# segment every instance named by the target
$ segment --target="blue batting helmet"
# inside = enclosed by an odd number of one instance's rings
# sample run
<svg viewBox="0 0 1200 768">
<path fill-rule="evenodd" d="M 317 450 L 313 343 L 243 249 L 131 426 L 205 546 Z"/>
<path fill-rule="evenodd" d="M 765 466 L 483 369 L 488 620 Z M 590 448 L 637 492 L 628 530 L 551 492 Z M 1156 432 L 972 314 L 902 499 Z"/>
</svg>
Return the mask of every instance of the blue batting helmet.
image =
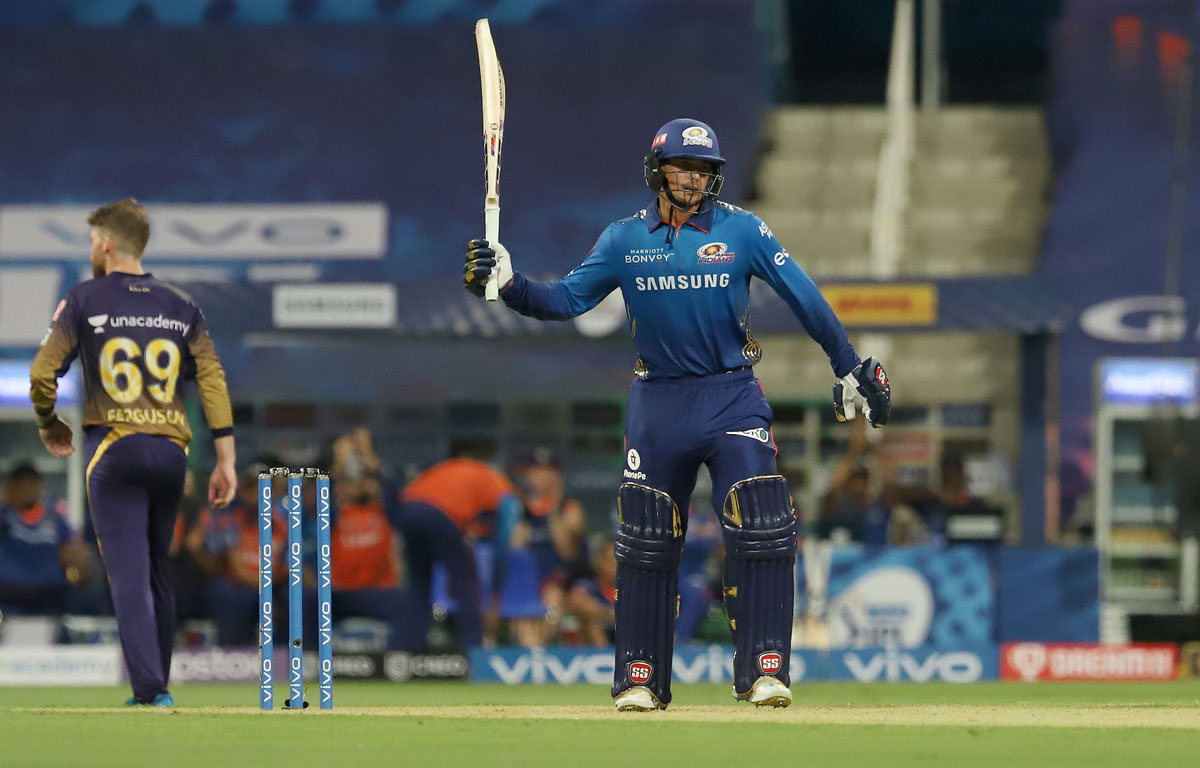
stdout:
<svg viewBox="0 0 1200 768">
<path fill-rule="evenodd" d="M 723 184 L 722 166 L 725 162 L 715 133 L 711 127 L 701 121 L 690 118 L 675 118 L 659 128 L 652 141 L 651 147 L 644 159 L 644 176 L 647 186 L 657 193 L 663 189 L 663 176 L 661 164 L 665 160 L 684 158 L 705 161 L 713 164 L 715 168 L 704 196 L 710 200 L 718 195 Z"/>
</svg>

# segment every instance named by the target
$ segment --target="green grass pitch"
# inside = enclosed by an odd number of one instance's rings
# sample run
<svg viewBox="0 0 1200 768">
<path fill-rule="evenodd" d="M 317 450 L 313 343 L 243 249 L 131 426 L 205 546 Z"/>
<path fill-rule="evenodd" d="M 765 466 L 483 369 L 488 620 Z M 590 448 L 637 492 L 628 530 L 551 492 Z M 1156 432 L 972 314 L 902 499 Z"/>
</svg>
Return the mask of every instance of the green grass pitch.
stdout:
<svg viewBox="0 0 1200 768">
<path fill-rule="evenodd" d="M 122 688 L 0 688 L 0 766 L 160 766 L 164 768 L 254 766 L 417 766 L 440 768 L 508 766 L 617 767 L 797 766 L 826 768 L 871 767 L 1107 766 L 1200 765 L 1200 680 L 1160 684 L 1051 684 L 983 683 L 974 685 L 814 683 L 794 685 L 796 701 L 790 709 L 760 711 L 732 701 L 726 686 L 677 685 L 673 706 L 664 713 L 614 713 L 606 688 L 591 686 L 500 687 L 459 684 L 338 683 L 335 712 L 258 712 L 254 685 L 182 685 L 172 689 L 179 706 L 172 710 L 118 708 L 129 692 Z"/>
</svg>

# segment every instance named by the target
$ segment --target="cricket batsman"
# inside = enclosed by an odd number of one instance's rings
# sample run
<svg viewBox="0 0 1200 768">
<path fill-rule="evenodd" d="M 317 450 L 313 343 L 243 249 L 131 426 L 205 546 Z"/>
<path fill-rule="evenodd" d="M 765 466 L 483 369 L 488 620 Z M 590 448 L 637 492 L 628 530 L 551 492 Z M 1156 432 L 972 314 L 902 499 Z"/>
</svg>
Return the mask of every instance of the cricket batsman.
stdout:
<svg viewBox="0 0 1200 768">
<path fill-rule="evenodd" d="M 749 324 L 750 278 L 764 279 L 788 304 L 806 331 L 825 350 L 834 373 L 833 400 L 838 420 L 852 419 L 858 406 L 874 427 L 885 425 L 890 411 L 890 388 L 882 363 L 872 358 L 860 360 L 835 314 L 812 281 L 756 215 L 718 200 L 724 162 L 714 129 L 697 120 L 680 117 L 655 132 L 644 160 L 644 178 L 654 197 L 645 208 L 608 226 L 583 262 L 560 281 L 533 282 L 514 270 L 509 253 L 500 243 L 473 239 L 468 245 L 464 277 L 466 289 L 482 297 L 487 279 L 495 274 L 505 304 L 522 314 L 544 320 L 567 320 L 590 310 L 614 289 L 621 288 L 638 354 L 626 412 L 624 481 L 618 489 L 618 506 L 614 704 L 619 711 L 659 710 L 669 705 L 679 566 L 690 501 L 700 464 L 706 464 L 713 480 L 713 507 L 720 512 L 725 547 L 724 597 L 735 647 L 733 695 L 756 705 L 782 707 L 791 704 L 789 665 L 798 523 L 787 484 L 777 471 L 771 409 L 752 369 L 762 355 Z"/>
</svg>

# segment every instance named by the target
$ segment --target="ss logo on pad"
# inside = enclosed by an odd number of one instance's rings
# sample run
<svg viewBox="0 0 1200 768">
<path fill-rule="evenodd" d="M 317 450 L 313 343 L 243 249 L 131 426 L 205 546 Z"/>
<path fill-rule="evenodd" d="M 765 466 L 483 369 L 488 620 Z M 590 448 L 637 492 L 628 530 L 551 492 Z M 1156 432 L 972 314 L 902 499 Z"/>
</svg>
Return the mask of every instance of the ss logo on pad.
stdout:
<svg viewBox="0 0 1200 768">
<path fill-rule="evenodd" d="M 782 670 L 782 656 L 777 652 L 768 652 L 759 655 L 759 668 L 762 675 L 776 675 Z"/>
<path fill-rule="evenodd" d="M 648 663 L 641 661 L 629 662 L 628 669 L 628 676 L 631 683 L 636 684 L 645 684 L 649 682 L 653 673 L 653 667 Z"/>
</svg>

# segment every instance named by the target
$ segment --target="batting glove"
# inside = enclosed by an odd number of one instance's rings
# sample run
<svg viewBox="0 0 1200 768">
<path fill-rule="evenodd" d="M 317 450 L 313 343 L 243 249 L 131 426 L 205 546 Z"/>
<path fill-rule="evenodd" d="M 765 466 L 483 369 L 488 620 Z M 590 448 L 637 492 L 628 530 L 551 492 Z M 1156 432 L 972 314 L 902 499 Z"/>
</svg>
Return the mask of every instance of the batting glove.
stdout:
<svg viewBox="0 0 1200 768">
<path fill-rule="evenodd" d="M 478 298 L 484 296 L 488 278 L 495 270 L 499 286 L 503 289 L 513 280 L 513 272 L 509 254 L 501 243 L 491 243 L 484 239 L 475 239 L 468 243 L 464 273 L 464 287 Z"/>
<path fill-rule="evenodd" d="M 838 421 L 844 422 L 855 418 L 856 403 L 861 409 L 870 424 L 877 428 L 886 425 L 890 412 L 890 386 L 885 370 L 881 363 L 873 358 L 868 358 L 856 368 L 833 385 L 834 410 Z"/>
</svg>

